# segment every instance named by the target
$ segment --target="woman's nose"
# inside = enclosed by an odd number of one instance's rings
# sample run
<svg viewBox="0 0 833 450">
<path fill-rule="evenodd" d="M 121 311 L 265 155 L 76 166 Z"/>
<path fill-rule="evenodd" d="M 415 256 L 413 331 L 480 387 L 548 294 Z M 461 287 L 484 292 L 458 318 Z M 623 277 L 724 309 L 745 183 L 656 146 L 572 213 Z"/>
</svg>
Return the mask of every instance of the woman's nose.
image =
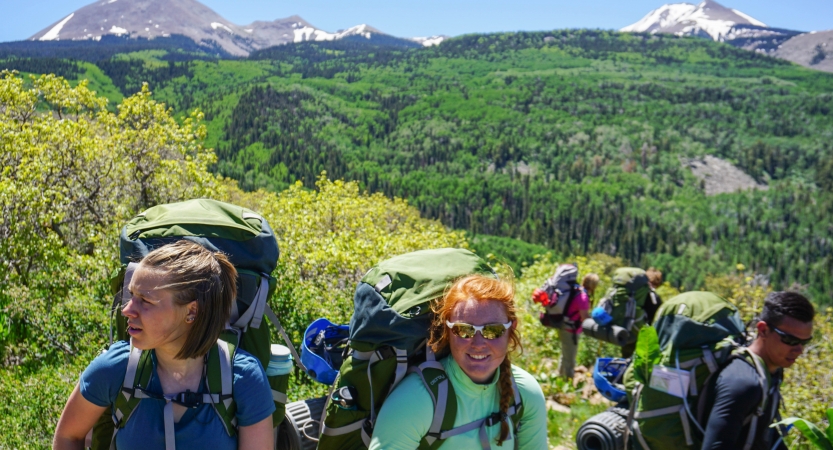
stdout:
<svg viewBox="0 0 833 450">
<path fill-rule="evenodd" d="M 136 315 L 133 306 L 134 304 L 132 296 L 131 299 L 122 307 L 121 312 L 123 316 L 128 317 L 135 317 Z"/>
<path fill-rule="evenodd" d="M 486 343 L 486 339 L 482 336 L 482 331 L 477 331 L 472 339 L 472 344 L 477 345 L 482 345 Z"/>
</svg>

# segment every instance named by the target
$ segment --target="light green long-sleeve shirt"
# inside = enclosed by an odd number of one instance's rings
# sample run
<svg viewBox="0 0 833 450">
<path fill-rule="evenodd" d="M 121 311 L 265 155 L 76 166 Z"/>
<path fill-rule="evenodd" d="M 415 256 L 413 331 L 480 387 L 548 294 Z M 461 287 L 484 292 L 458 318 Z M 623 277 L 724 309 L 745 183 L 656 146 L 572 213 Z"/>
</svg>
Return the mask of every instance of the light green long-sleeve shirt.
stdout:
<svg viewBox="0 0 833 450">
<path fill-rule="evenodd" d="M 378 416 L 369 450 L 415 450 L 421 440 L 428 432 L 433 416 L 434 408 L 430 394 L 416 374 L 409 374 L 397 387 L 385 401 Z M 499 373 L 495 374 L 493 381 L 486 385 L 476 384 L 466 375 L 451 356 L 440 361 L 444 367 L 454 388 L 457 400 L 457 413 L 454 426 L 460 426 L 485 417 L 499 410 L 499 391 L 497 385 Z M 524 409 L 518 434 L 519 450 L 543 450 L 548 448 L 547 435 L 547 416 L 544 395 L 538 383 L 529 373 L 513 365 L 512 371 L 522 399 Z M 448 438 L 441 448 L 449 449 L 481 449 L 477 428 L 463 434 Z M 500 434 L 500 424 L 487 428 L 493 450 L 510 450 L 514 448 L 514 442 L 510 440 L 504 442 L 502 447 L 498 447 L 495 440 Z"/>
</svg>

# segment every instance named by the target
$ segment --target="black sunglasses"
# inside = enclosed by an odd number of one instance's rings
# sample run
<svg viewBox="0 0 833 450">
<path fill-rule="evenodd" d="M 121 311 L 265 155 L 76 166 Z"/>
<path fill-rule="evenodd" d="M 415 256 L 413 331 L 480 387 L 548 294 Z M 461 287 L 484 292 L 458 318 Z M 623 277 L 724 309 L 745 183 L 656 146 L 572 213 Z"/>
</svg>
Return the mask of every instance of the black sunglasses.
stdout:
<svg viewBox="0 0 833 450">
<path fill-rule="evenodd" d="M 776 332 L 780 336 L 781 342 L 789 346 L 807 345 L 812 339 L 812 337 L 804 339 L 800 338 L 788 333 L 782 331 L 775 327 L 768 324 L 769 328 Z"/>
</svg>

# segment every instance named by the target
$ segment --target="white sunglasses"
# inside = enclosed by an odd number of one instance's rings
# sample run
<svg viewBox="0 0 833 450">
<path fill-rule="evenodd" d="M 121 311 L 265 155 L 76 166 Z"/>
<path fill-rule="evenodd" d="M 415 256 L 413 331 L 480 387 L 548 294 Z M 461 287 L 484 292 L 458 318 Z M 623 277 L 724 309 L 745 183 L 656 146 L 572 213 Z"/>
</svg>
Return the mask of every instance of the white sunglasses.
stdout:
<svg viewBox="0 0 833 450">
<path fill-rule="evenodd" d="M 464 339 L 469 339 L 474 337 L 478 331 L 479 331 L 484 338 L 488 340 L 498 339 L 512 326 L 513 322 L 512 321 L 503 324 L 499 323 L 488 324 L 479 326 L 466 323 L 453 323 L 449 321 L 446 321 L 446 325 L 450 328 L 453 334 Z"/>
</svg>

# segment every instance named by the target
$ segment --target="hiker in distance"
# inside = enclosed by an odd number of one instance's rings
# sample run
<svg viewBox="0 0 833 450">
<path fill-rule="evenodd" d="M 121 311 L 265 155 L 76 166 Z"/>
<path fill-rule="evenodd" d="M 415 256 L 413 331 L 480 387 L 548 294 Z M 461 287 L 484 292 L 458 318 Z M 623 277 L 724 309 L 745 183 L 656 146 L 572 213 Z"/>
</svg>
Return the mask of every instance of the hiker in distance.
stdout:
<svg viewBox="0 0 833 450">
<path fill-rule="evenodd" d="M 813 330 L 814 307 L 802 294 L 792 292 L 773 292 L 766 297 L 763 309 L 756 324 L 757 337 L 748 348 L 758 361 L 751 361 L 741 358 L 734 359 L 720 372 L 711 395 L 706 398 L 707 417 L 702 450 L 728 450 L 743 449 L 751 427 L 745 421 L 757 412 L 765 392 L 767 399 L 760 416 L 751 449 L 787 449 L 783 442 L 778 443 L 779 435 L 777 429 L 768 427 L 777 417 L 780 398 L 780 385 L 783 378 L 783 370 L 793 365 L 811 339 Z M 756 370 L 756 364 L 766 373 L 760 374 Z"/>
<path fill-rule="evenodd" d="M 244 351 L 230 352 L 218 338 L 228 321 L 236 290 L 237 271 L 225 255 L 212 252 L 197 244 L 185 240 L 163 246 L 149 253 L 138 265 L 129 283 L 130 299 L 121 312 L 127 319 L 131 342 L 119 341 L 93 360 L 81 376 L 64 409 L 56 429 L 53 449 L 80 449 L 84 447 L 85 437 L 103 414 L 116 416 L 114 405 L 117 397 L 130 395 L 140 399 L 125 425 L 114 435 L 115 447 L 119 449 L 159 449 L 175 447 L 181 449 L 273 449 L 272 413 L 275 407 L 265 372 L 259 361 Z M 181 396 L 172 401 L 163 396 L 182 393 L 200 393 L 200 400 L 210 396 L 201 394 L 210 392 L 211 375 L 206 375 L 210 355 L 233 355 L 233 381 L 222 379 L 233 384 L 233 401 L 236 406 L 236 435 L 230 436 L 216 409 L 218 403 L 228 399 L 209 399 L 191 408 L 182 405 L 188 398 Z M 144 389 L 122 389 L 127 377 L 128 359 L 148 355 L 152 360 L 150 377 Z M 135 373 L 137 380 L 148 374 Z"/>
<path fill-rule="evenodd" d="M 663 275 L 661 271 L 651 266 L 646 272 L 646 276 L 648 277 L 649 284 L 655 292 L 663 284 Z M 647 318 L 647 324 L 653 324 L 656 313 L 659 309 L 662 303 L 660 297 L 656 296 L 653 299 L 657 301 L 646 302 L 644 307 Z"/>
<path fill-rule="evenodd" d="M 444 439 L 443 448 L 488 449 L 496 445 L 523 450 L 547 449 L 547 417 L 544 397 L 541 388 L 529 373 L 511 364 L 509 353 L 521 347 L 513 283 L 480 275 L 470 275 L 455 282 L 440 300 L 432 306 L 435 316 L 428 344 L 437 355 L 451 354 L 438 362 L 444 367 L 455 393 L 457 410 L 454 427 L 472 423 L 484 418 L 491 418 L 482 426 L 475 426 Z M 434 407 L 430 393 L 416 374 L 410 374 L 392 392 L 381 408 L 369 448 L 373 450 L 415 450 L 428 433 L 434 414 Z"/>
<path fill-rule="evenodd" d="M 599 282 L 599 276 L 593 272 L 584 276 L 581 285 L 577 283 L 578 270 L 576 266 L 569 264 L 561 264 L 556 270 L 553 276 L 549 278 L 541 288 L 535 289 L 532 296 L 534 302 L 542 304 L 546 309 L 540 315 L 540 322 L 545 326 L 556 328 L 561 346 L 561 356 L 558 368 L 559 376 L 565 378 L 572 379 L 574 375 L 579 339 L 582 332 L 582 322 L 590 317 L 591 299 Z"/>
</svg>

